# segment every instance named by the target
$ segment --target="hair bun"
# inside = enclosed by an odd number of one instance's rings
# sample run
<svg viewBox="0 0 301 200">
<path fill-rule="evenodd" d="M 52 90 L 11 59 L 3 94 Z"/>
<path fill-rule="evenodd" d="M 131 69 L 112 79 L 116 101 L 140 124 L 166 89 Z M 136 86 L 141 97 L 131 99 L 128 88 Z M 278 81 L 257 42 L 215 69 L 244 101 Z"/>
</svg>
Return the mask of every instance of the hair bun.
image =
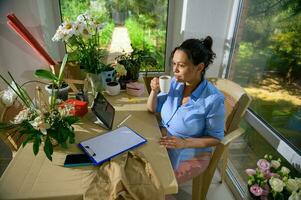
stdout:
<svg viewBox="0 0 301 200">
<path fill-rule="evenodd" d="M 208 36 L 204 39 L 202 40 L 204 41 L 202 41 L 205 47 L 209 50 L 211 50 L 213 42 L 212 38 L 209 36 Z"/>
</svg>

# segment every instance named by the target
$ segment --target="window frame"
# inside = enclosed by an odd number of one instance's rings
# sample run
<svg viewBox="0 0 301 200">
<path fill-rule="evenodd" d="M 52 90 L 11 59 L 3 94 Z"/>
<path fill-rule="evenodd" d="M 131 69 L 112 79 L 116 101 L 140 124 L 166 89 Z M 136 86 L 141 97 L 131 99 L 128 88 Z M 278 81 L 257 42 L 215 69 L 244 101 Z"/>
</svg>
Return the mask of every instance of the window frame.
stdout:
<svg viewBox="0 0 301 200">
<path fill-rule="evenodd" d="M 292 165 L 297 170 L 301 173 L 301 164 L 297 162 L 301 160 L 301 149 L 298 149 L 293 145 L 276 130 L 253 111 L 249 107 L 244 116 L 244 120 L 260 134 L 268 143 Z M 232 28 L 234 29 L 227 31 L 233 33 L 232 38 L 229 55 L 227 57 L 223 62 L 227 65 L 223 70 L 222 77 L 228 79 L 231 74 L 231 68 L 236 49 L 237 37 L 239 32 L 239 28 L 243 14 L 244 7 L 245 3 L 248 3 L 248 0 L 239 0 L 236 18 L 230 20 L 235 20 L 235 24 Z M 237 177 L 238 175 L 235 171 L 234 167 L 229 161 L 226 170 L 226 181 L 236 199 L 246 199 L 248 191 L 245 191 L 245 187 L 243 187 Z M 291 158 L 287 159 L 289 155 Z M 232 11 L 235 12 L 235 10 Z"/>
</svg>

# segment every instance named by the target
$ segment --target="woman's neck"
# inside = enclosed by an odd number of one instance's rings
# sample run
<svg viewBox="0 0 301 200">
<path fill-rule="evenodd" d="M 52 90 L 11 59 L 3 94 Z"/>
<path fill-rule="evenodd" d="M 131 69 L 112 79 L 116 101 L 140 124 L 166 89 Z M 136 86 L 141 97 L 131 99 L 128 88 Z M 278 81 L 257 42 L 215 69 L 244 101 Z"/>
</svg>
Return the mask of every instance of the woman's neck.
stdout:
<svg viewBox="0 0 301 200">
<path fill-rule="evenodd" d="M 190 92 L 191 93 L 196 89 L 201 82 L 201 79 L 197 79 L 195 80 L 190 82 L 186 82 L 185 85 L 185 90 Z"/>
</svg>

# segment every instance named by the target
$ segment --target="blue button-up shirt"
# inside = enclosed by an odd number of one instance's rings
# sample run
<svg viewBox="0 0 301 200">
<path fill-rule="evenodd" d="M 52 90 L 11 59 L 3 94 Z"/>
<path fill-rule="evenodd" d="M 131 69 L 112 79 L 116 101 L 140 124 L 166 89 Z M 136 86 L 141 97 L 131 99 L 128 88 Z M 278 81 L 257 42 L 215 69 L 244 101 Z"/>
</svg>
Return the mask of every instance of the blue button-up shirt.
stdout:
<svg viewBox="0 0 301 200">
<path fill-rule="evenodd" d="M 161 112 L 161 126 L 165 127 L 170 135 L 182 138 L 199 138 L 203 136 L 211 136 L 220 140 L 224 138 L 224 97 L 222 93 L 206 80 L 203 80 L 193 92 L 185 104 L 181 105 L 181 102 L 183 97 L 184 83 L 179 82 L 178 83 L 174 77 L 171 82 L 171 85 L 169 93 L 159 93 L 157 97 L 157 112 Z M 190 159 L 203 152 L 211 152 L 213 148 L 210 147 L 206 148 L 196 148 L 174 149 L 169 149 L 168 152 L 174 169 L 176 169 L 181 161 Z"/>
</svg>

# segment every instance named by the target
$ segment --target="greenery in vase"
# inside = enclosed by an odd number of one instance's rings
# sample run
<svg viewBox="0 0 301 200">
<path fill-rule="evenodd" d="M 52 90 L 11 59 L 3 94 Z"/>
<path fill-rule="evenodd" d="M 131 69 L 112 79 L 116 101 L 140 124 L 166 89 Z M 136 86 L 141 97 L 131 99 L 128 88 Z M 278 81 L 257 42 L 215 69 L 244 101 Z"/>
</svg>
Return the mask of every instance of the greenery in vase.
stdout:
<svg viewBox="0 0 301 200">
<path fill-rule="evenodd" d="M 71 49 L 72 54 L 74 54 L 81 68 L 85 70 L 90 73 L 97 74 L 101 72 L 105 66 L 103 62 L 105 55 L 106 51 L 100 48 L 100 34 L 104 26 L 100 21 L 100 20 L 86 12 L 86 13 L 79 15 L 75 21 L 68 21 L 62 23 L 57 29 L 55 34 L 52 39 L 54 41 L 63 41 L 66 43 L 67 47 Z"/>
<path fill-rule="evenodd" d="M 74 143 L 74 130 L 72 125 L 79 120 L 78 117 L 70 115 L 70 111 L 74 109 L 73 105 L 59 102 L 57 99 L 57 95 L 54 91 L 52 94 L 50 103 L 47 99 L 41 99 L 42 94 L 38 89 L 36 98 L 32 99 L 22 85 L 18 84 L 11 74 L 9 73 L 12 83 L 11 83 L 0 74 L 0 78 L 8 85 L 8 89 L 18 97 L 23 106 L 23 108 L 11 122 L 7 123 L 0 123 L 0 130 L 5 130 L 15 128 L 17 128 L 21 136 L 25 134 L 26 138 L 23 143 L 23 147 L 29 142 L 33 142 L 33 151 L 36 156 L 38 154 L 41 143 L 44 142 L 44 151 L 48 159 L 52 161 L 53 147 L 52 140 L 54 140 L 64 148 L 67 148 L 67 143 Z M 53 81 L 51 83 L 60 87 L 62 83 L 63 72 L 68 57 L 67 53 L 62 63 L 58 77 L 50 71 L 42 70 L 36 70 L 36 75 Z"/>
<path fill-rule="evenodd" d="M 133 49 L 133 51 L 132 52 L 128 54 L 128 53 L 116 57 L 116 59 L 118 63 L 123 65 L 125 68 L 127 72 L 127 76 L 130 77 L 128 78 L 134 81 L 138 80 L 139 76 L 140 68 L 142 67 L 149 66 L 153 66 L 153 67 L 157 65 L 157 61 L 149 50 L 145 48 L 145 49 L 140 50 L 136 48 L 132 47 Z"/>
</svg>

